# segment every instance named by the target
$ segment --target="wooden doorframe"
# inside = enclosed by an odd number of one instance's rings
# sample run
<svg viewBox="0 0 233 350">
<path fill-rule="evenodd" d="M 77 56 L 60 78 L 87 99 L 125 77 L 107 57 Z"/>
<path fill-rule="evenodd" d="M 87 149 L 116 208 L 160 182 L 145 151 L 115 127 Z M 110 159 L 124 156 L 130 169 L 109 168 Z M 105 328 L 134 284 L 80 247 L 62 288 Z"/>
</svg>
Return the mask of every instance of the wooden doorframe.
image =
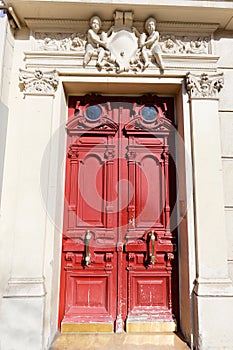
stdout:
<svg viewBox="0 0 233 350">
<path fill-rule="evenodd" d="M 141 78 L 137 79 L 133 78 L 130 84 L 131 88 L 129 90 L 129 78 L 125 79 L 119 78 L 117 84 L 115 78 L 111 79 L 111 84 L 107 78 L 74 77 L 71 79 L 64 76 L 63 81 L 64 90 L 62 89 L 60 96 L 56 97 L 58 103 L 61 108 L 61 119 L 64 119 L 64 112 L 66 108 L 67 95 L 75 95 L 84 94 L 95 91 L 105 94 L 110 91 L 117 95 L 120 91 L 124 96 L 128 91 L 132 95 L 137 94 L 141 91 L 146 92 L 165 95 L 174 96 L 176 103 L 177 126 L 179 131 L 185 138 L 185 146 L 188 150 L 188 154 L 191 154 L 190 129 L 189 120 L 183 118 L 184 114 L 187 118 L 190 112 L 187 102 L 187 98 L 183 92 L 184 88 L 183 79 L 177 78 L 167 79 L 153 78 L 153 84 L 151 78 Z M 180 297 L 180 304 L 181 328 L 183 333 L 189 338 L 191 333 L 190 312 L 190 294 L 192 283 L 192 277 L 195 273 L 195 250 L 193 228 L 192 205 L 190 205 L 189 216 L 185 216 L 179 227 L 179 265 L 180 287 L 179 293 Z M 187 197 L 192 198 L 190 184 L 192 181 L 192 175 L 190 171 L 185 163 L 186 156 L 184 154 L 182 159 L 178 156 L 178 161 L 183 171 L 180 177 L 188 177 L 188 179 L 182 188 L 182 193 L 179 193 L 180 212 L 185 212 L 185 202 Z M 55 258 L 58 262 L 58 253 L 60 257 L 61 249 L 56 248 Z M 52 286 L 56 290 L 58 285 L 55 281 Z M 59 275 L 53 280 L 56 281 Z M 193 203 L 190 199 L 189 203 Z"/>
</svg>

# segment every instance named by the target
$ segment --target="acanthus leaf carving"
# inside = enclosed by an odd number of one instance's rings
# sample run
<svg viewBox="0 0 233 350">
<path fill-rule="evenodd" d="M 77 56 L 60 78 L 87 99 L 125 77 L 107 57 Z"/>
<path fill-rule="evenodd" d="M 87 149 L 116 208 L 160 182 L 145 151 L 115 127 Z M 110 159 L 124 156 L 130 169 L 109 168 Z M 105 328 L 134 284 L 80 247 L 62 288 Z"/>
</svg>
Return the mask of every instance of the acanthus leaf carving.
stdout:
<svg viewBox="0 0 233 350">
<path fill-rule="evenodd" d="M 186 88 L 190 98 L 217 98 L 219 93 L 223 87 L 224 83 L 223 73 L 210 75 L 206 73 L 204 73 L 200 75 L 189 73 L 188 73 L 186 77 Z"/>
<path fill-rule="evenodd" d="M 39 50 L 50 51 L 81 51 L 85 49 L 86 41 L 86 34 L 80 33 L 41 33 L 37 32 L 35 38 L 36 36 L 37 47 Z"/>
<path fill-rule="evenodd" d="M 182 55 L 193 54 L 206 55 L 210 53 L 210 37 L 190 36 L 178 36 L 174 34 L 164 33 L 160 35 L 159 41 L 159 45 L 162 53 L 169 54 Z M 42 51 L 80 52 L 84 53 L 87 40 L 87 35 L 84 33 L 64 33 L 66 34 L 58 33 L 43 33 L 37 32 L 35 37 L 36 39 L 36 49 Z M 133 60 L 130 64 L 133 69 L 138 69 L 143 68 L 143 64 L 140 60 L 139 54 L 140 50 L 135 53 L 135 63 Z M 105 69 L 113 69 L 115 66 L 115 61 L 108 61 L 109 67 Z M 138 62 L 140 67 L 135 68 Z"/>
<path fill-rule="evenodd" d="M 49 71 L 45 72 L 39 69 L 35 69 L 35 71 L 32 71 L 20 69 L 19 80 L 22 90 L 24 93 L 33 94 L 54 94 L 57 88 L 59 80 L 58 77 L 56 70 Z"/>
<path fill-rule="evenodd" d="M 174 54 L 208 54 L 209 52 L 209 46 L 210 38 L 204 37 L 199 37 L 193 38 L 182 36 L 184 37 L 178 37 L 174 35 L 168 34 L 160 36 L 160 46 L 163 53 Z"/>
</svg>

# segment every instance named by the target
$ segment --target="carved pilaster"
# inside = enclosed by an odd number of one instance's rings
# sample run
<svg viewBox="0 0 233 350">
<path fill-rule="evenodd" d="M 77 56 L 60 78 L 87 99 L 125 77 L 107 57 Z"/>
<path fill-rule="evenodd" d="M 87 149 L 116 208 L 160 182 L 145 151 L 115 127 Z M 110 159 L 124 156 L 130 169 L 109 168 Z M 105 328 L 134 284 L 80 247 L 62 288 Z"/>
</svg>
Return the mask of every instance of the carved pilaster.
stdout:
<svg viewBox="0 0 233 350">
<path fill-rule="evenodd" d="M 53 95 L 55 92 L 57 88 L 58 84 L 58 76 L 56 70 L 44 72 L 43 71 L 39 69 L 35 69 L 35 71 L 31 71 L 20 69 L 19 79 L 22 91 L 26 94 L 45 95 Z"/>
<path fill-rule="evenodd" d="M 222 88 L 224 84 L 224 82 L 223 73 L 216 74 L 210 75 L 206 73 L 200 74 L 202 75 L 196 74 L 188 73 L 186 77 L 186 88 L 190 99 L 216 99 L 218 98 L 218 94 Z"/>
</svg>

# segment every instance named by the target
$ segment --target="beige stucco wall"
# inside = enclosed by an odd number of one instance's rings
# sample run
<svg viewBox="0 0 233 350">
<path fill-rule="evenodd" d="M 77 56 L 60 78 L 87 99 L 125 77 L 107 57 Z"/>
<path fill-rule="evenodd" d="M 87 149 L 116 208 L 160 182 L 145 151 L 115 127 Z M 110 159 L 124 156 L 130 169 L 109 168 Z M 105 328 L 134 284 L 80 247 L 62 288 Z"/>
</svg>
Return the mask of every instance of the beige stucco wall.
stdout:
<svg viewBox="0 0 233 350">
<path fill-rule="evenodd" d="M 11 83 L 12 69 L 14 49 L 14 36 L 12 31 L 8 22 L 7 15 L 0 17 L 0 81 L 0 214 L 2 209 L 1 205 L 2 189 L 4 181 L 4 172 L 5 150 L 6 144 L 7 132 L 9 109 L 9 92 Z M 0 253 L 0 265 L 5 266 L 4 259 L 5 261 L 5 252 L 11 250 L 10 241 L 4 246 L 5 241 L 1 236 Z M 6 268 L 2 270 L 1 274 L 2 282 L 0 285 L 0 296 L 3 293 L 5 284 L 9 277 L 9 265 L 7 264 Z"/>
</svg>

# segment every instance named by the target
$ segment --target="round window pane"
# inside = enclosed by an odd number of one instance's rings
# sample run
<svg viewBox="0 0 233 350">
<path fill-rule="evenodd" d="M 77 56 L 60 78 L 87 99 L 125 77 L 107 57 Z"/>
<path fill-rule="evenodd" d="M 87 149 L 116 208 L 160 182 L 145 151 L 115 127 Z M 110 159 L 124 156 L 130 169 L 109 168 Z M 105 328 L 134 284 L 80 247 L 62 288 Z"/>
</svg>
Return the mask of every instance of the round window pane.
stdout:
<svg viewBox="0 0 233 350">
<path fill-rule="evenodd" d="M 157 115 L 157 111 L 156 108 L 152 107 L 144 107 L 142 111 L 142 116 L 144 120 L 150 122 L 150 121 L 154 121 L 155 120 Z"/>
<path fill-rule="evenodd" d="M 99 119 L 101 115 L 101 108 L 99 106 L 93 105 L 95 106 L 91 106 L 87 108 L 86 113 L 87 118 L 92 121 L 95 121 Z"/>
</svg>

